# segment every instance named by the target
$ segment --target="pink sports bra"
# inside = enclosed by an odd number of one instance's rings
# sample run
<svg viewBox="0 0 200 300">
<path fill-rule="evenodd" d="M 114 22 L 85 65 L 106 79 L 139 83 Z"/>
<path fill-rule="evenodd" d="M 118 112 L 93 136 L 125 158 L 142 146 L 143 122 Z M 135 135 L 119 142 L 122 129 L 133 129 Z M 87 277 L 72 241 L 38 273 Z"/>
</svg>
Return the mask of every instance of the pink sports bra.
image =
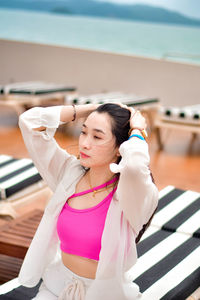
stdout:
<svg viewBox="0 0 200 300">
<path fill-rule="evenodd" d="M 67 202 L 65 204 L 58 218 L 57 225 L 57 232 L 61 243 L 60 247 L 63 252 L 80 256 L 99 261 L 99 255 L 101 248 L 101 239 L 104 227 L 106 217 L 109 206 L 114 193 L 117 187 L 115 187 L 99 204 L 90 208 L 86 209 L 76 209 L 69 206 Z M 109 184 L 118 180 L 116 176 L 115 178 L 93 189 L 97 190 Z M 85 194 L 92 191 L 88 190 L 78 193 L 74 194 L 68 198 L 68 199 Z"/>
</svg>

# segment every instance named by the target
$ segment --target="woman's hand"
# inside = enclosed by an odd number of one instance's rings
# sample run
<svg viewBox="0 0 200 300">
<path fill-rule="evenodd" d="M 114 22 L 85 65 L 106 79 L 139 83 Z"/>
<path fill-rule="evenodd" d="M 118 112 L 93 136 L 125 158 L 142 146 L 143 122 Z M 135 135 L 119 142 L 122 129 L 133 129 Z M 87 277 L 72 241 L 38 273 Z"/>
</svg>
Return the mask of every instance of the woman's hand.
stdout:
<svg viewBox="0 0 200 300">
<path fill-rule="evenodd" d="M 142 130 L 146 130 L 147 126 L 146 120 L 145 119 L 142 115 L 139 110 L 135 111 L 133 108 L 133 110 L 129 110 L 131 111 L 130 122 L 130 128 Z"/>
<path fill-rule="evenodd" d="M 146 130 L 147 126 L 145 118 L 142 115 L 139 110 L 135 110 L 133 107 L 129 107 L 126 105 L 119 102 L 115 102 L 115 104 L 119 105 L 121 107 L 126 109 L 130 111 L 131 114 L 130 119 L 130 128 L 135 129 L 133 128 L 141 130 Z"/>
</svg>

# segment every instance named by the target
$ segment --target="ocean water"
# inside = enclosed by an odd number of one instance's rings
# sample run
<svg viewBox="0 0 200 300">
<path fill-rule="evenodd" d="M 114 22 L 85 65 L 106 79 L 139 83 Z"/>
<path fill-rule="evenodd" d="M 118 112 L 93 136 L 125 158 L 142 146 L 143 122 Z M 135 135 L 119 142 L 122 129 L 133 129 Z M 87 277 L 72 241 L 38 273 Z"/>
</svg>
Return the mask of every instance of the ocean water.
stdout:
<svg viewBox="0 0 200 300">
<path fill-rule="evenodd" d="M 4 39 L 20 41 L 25 41 L 44 44 L 64 46 L 116 53 L 139 56 L 158 59 L 163 59 L 200 65 L 200 27 L 191 27 L 141 22 L 126 21 L 122 20 L 77 16 L 73 16 L 17 10 L 0 9 L 0 38 Z"/>
</svg>

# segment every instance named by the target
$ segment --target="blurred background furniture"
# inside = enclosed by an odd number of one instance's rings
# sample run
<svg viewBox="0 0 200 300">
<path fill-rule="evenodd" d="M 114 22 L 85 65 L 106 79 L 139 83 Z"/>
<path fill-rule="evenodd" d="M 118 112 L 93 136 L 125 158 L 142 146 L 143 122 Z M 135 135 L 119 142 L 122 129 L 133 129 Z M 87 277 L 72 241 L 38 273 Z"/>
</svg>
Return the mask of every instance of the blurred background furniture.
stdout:
<svg viewBox="0 0 200 300">
<path fill-rule="evenodd" d="M 101 93 L 83 96 L 81 95 L 75 97 L 71 96 L 67 97 L 66 100 L 66 104 L 70 104 L 69 105 L 73 104 L 77 105 L 82 104 L 96 103 L 100 104 L 107 103 L 112 103 L 119 102 L 128 106 L 131 106 L 135 108 L 135 109 L 139 109 L 142 113 L 144 113 L 148 120 L 148 126 L 150 130 L 153 130 L 155 117 L 160 107 L 160 100 L 156 97 L 151 97 L 140 95 L 130 94 L 119 92 L 110 92 L 106 93 Z"/>
<path fill-rule="evenodd" d="M 161 131 L 162 129 L 173 130 L 180 130 L 191 133 L 192 135 L 192 140 L 194 140 L 200 132 L 200 105 L 191 105 L 193 106 L 177 107 L 160 107 L 160 109 L 156 119 L 155 120 L 154 124 L 155 126 L 155 130 L 157 138 L 157 142 L 160 150 L 163 149 L 164 144 L 161 138 Z"/>
<path fill-rule="evenodd" d="M 3 86 L 1 86 L 0 91 L 1 91 L 0 96 L 0 106 L 6 106 L 11 107 L 14 109 L 18 116 L 27 109 L 36 106 L 44 106 L 57 105 L 61 105 L 65 103 L 65 98 L 70 95 L 76 94 L 76 87 L 72 87 L 61 84 L 50 83 L 44 82 L 25 82 L 21 83 L 15 83 Z"/>
<path fill-rule="evenodd" d="M 4 200 L 6 199 L 9 201 L 14 200 L 18 197 L 22 196 L 17 193 L 23 190 L 24 195 L 24 189 L 30 186 L 35 183 L 40 182 L 42 179 L 32 161 L 32 160 L 27 158 L 19 159 L 6 155 L 0 155 L 0 200 Z"/>
<path fill-rule="evenodd" d="M 32 202 L 37 198 L 39 193 L 48 194 L 47 187 L 45 183 L 38 172 L 31 159 L 24 158 L 22 159 L 13 158 L 12 156 L 4 155 L 0 155 L 0 218 L 7 216 L 11 218 L 17 217 L 16 208 Z"/>
<path fill-rule="evenodd" d="M 86 96 L 78 94 L 76 87 L 71 87 L 59 84 L 43 82 L 25 82 L 23 83 L 16 83 L 0 87 L 0 107 L 8 107 L 13 109 L 18 116 L 27 109 L 36 106 L 47 106 L 69 104 L 69 105 L 74 104 L 79 105 L 77 104 L 97 103 L 101 104 L 111 102 L 120 102 L 129 106 L 133 106 L 134 108 L 142 111 L 146 116 L 148 120 L 149 129 L 152 130 L 154 127 L 154 121 L 158 111 L 159 107 L 160 100 L 156 97 L 150 97 L 142 95 L 129 94 L 120 92 L 110 92 L 87 95 Z M 66 127 L 71 127 L 69 123 Z"/>
</svg>

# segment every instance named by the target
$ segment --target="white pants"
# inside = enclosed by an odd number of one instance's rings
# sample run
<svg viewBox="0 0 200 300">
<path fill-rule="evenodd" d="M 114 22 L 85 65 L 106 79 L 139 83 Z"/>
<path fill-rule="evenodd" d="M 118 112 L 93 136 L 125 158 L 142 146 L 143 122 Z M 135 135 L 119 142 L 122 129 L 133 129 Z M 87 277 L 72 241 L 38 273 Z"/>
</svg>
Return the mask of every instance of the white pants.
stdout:
<svg viewBox="0 0 200 300">
<path fill-rule="evenodd" d="M 45 271 L 42 277 L 43 281 L 39 289 L 38 294 L 31 300 L 85 300 L 85 294 L 87 290 L 93 281 L 93 279 L 91 279 L 79 276 L 74 273 L 66 267 L 64 265 L 60 259 L 58 262 L 55 262 L 49 265 Z"/>
</svg>

